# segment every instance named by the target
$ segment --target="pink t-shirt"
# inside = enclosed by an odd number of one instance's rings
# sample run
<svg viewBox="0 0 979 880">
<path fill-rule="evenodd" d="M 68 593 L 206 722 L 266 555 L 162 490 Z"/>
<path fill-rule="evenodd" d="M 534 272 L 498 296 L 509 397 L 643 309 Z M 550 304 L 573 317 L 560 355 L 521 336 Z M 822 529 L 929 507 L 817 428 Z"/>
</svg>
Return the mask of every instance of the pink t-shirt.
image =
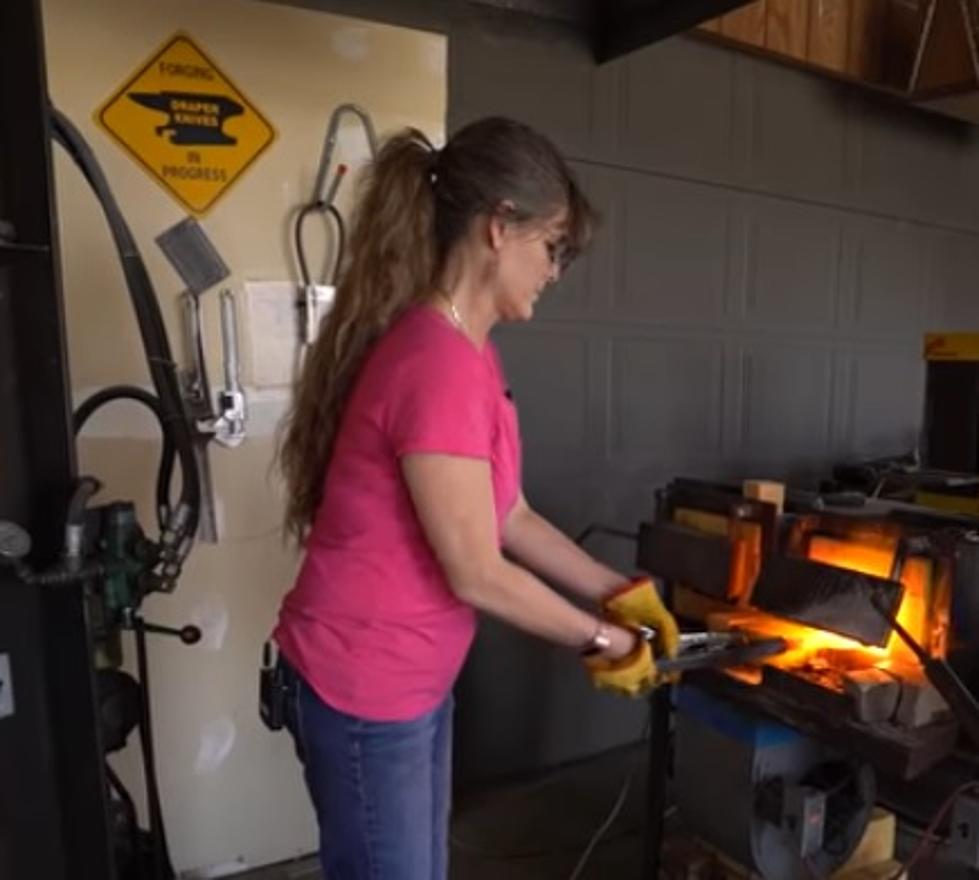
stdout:
<svg viewBox="0 0 979 880">
<path fill-rule="evenodd" d="M 368 355 L 345 409 L 325 479 L 323 497 L 308 540 L 304 561 L 293 589 L 285 596 L 274 637 L 284 655 L 324 701 L 342 712 L 373 720 L 408 720 L 431 710 L 447 695 L 461 667 L 475 632 L 475 610 L 454 596 L 425 537 L 400 469 L 399 457 L 412 453 L 443 453 L 490 461 L 498 532 L 519 495 L 521 459 L 517 420 L 494 345 L 488 341 L 481 351 L 436 310 L 421 306 L 410 309 L 393 324 Z"/>
</svg>

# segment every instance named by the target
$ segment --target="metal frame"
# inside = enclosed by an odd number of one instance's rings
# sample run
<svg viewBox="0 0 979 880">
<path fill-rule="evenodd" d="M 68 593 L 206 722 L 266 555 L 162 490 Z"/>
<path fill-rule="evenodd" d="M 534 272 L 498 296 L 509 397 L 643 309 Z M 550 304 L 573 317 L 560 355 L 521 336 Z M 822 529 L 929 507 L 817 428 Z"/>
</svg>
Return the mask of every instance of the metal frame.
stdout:
<svg viewBox="0 0 979 880">
<path fill-rule="evenodd" d="M 658 41 L 690 29 L 701 23 L 748 4 L 752 0 L 466 0 L 460 3 L 448 0 L 311 0 L 264 0 L 271 2 L 353 16 L 404 26 L 448 32 L 457 18 L 482 10 L 494 10 L 509 15 L 560 23 L 571 26 L 590 45 L 596 62 L 603 64 Z"/>
<path fill-rule="evenodd" d="M 60 552 L 65 508 L 75 474 L 75 453 L 70 425 L 70 396 L 53 198 L 50 135 L 40 7 L 38 0 L 0 3 L 0 118 L 5 120 L 0 143 L 0 220 L 4 221 L 0 251 L 0 459 L 4 475 L 0 485 L 0 518 L 17 522 L 32 533 L 35 565 L 45 566 Z M 0 570 L 0 653 L 9 653 L 16 711 L 0 723 L 0 876 L 50 880 L 80 876 L 114 878 L 110 849 L 103 759 L 97 720 L 91 648 L 80 589 L 44 592 L 18 582 L 9 571 Z"/>
<path fill-rule="evenodd" d="M 599 0 L 599 19 L 593 35 L 593 47 L 597 62 L 603 64 L 676 34 L 686 31 L 703 22 L 719 16 L 747 4 L 751 0 L 659 0 L 655 3 L 648 0 Z"/>
</svg>

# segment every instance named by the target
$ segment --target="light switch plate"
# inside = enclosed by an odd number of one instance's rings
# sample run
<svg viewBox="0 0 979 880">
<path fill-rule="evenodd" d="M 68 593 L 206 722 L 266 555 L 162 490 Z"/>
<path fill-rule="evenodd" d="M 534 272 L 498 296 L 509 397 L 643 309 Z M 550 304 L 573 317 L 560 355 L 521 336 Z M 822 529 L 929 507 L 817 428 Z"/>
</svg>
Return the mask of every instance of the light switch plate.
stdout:
<svg viewBox="0 0 979 880">
<path fill-rule="evenodd" d="M 14 701 L 13 684 L 11 676 L 9 654 L 0 654 L 0 719 L 10 716 L 14 714 Z"/>
</svg>

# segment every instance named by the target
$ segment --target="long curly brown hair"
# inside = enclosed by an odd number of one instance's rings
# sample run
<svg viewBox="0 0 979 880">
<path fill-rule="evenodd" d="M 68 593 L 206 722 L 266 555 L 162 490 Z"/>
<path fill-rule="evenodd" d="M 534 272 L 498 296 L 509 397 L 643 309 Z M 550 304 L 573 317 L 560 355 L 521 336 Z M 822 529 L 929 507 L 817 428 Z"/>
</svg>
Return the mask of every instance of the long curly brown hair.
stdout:
<svg viewBox="0 0 979 880">
<path fill-rule="evenodd" d="M 416 129 L 408 128 L 387 140 L 365 175 L 353 217 L 348 255 L 342 268 L 333 306 L 303 362 L 277 456 L 287 487 L 285 530 L 299 543 L 305 540 L 321 500 L 325 474 L 345 404 L 368 351 L 399 314 L 412 304 L 430 298 L 449 254 L 476 216 L 498 210 L 505 201 L 517 207 L 510 217 L 517 222 L 535 222 L 567 209 L 566 254 L 574 255 L 587 245 L 595 215 L 560 153 L 549 140 L 524 124 L 494 116 L 466 125 L 439 151 Z"/>
</svg>

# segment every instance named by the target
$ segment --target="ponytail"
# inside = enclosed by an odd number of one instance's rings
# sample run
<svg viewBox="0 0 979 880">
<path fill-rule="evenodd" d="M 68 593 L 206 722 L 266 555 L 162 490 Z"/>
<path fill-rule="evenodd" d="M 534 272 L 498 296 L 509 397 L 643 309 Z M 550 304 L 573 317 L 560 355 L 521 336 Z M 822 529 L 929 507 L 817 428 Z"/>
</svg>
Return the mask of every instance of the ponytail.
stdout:
<svg viewBox="0 0 979 880">
<path fill-rule="evenodd" d="M 471 123 L 454 134 L 442 151 L 436 151 L 420 130 L 407 129 L 387 142 L 372 166 L 354 216 L 349 258 L 342 268 L 334 305 L 303 365 L 278 457 L 288 491 L 285 525 L 288 532 L 301 543 L 308 532 L 321 499 L 324 477 L 346 400 L 369 348 L 407 306 L 431 295 L 448 256 L 468 231 L 474 218 L 498 210 L 506 200 L 514 206 L 514 221 L 533 224 L 563 211 L 567 219 L 563 253 L 573 257 L 587 245 L 596 216 L 554 144 L 527 125 L 502 117 L 491 117 Z"/>
<path fill-rule="evenodd" d="M 330 458 L 343 409 L 367 351 L 406 307 L 430 294 L 436 269 L 435 208 L 432 181 L 436 152 L 424 134 L 411 127 L 387 141 L 369 169 L 353 218 L 348 258 L 341 272 L 334 303 L 303 363 L 279 451 L 279 462 L 287 488 L 285 531 L 298 542 L 305 540 L 320 502 L 326 466 Z"/>
</svg>

